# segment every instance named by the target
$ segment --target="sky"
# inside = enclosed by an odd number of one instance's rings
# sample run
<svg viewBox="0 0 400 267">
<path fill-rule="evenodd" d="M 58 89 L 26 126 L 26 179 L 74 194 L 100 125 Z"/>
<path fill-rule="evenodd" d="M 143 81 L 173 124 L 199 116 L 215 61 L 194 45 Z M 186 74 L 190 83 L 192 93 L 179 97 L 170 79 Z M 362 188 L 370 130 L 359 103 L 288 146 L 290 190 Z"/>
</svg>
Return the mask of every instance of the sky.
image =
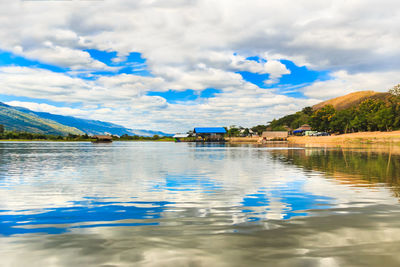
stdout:
<svg viewBox="0 0 400 267">
<path fill-rule="evenodd" d="M 255 126 L 294 112 L 327 99 L 362 90 L 386 91 L 400 82 L 400 2 L 395 0 L 374 0 L 328 1 L 313 0 L 281 1 L 249 0 L 245 1 L 219 0 L 96 0 L 18 0 L 12 1 L 0 0 L 0 101 L 8 104 L 51 113 L 112 122 L 129 128 L 159 130 L 171 133 L 188 131 L 197 126 Z"/>
</svg>

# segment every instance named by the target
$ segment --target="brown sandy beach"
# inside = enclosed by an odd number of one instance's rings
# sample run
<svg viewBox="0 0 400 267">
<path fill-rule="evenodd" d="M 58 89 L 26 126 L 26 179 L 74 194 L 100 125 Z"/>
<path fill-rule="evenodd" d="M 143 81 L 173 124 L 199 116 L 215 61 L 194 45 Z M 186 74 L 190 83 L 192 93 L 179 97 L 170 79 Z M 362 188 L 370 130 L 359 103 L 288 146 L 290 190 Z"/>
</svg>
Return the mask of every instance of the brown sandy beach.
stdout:
<svg viewBox="0 0 400 267">
<path fill-rule="evenodd" d="M 264 145 L 270 146 L 272 145 L 281 146 L 285 144 L 288 146 L 305 147 L 320 147 L 331 148 L 340 147 L 347 150 L 350 149 L 361 149 L 376 153 L 387 153 L 400 155 L 400 131 L 394 131 L 390 132 L 360 132 L 347 134 L 327 136 L 309 137 L 311 136 L 292 136 L 288 138 L 288 141 L 283 141 L 277 142 L 271 141 Z M 258 142 L 260 137 L 232 137 L 225 140 L 232 144 L 257 144 L 262 145 Z"/>
<path fill-rule="evenodd" d="M 391 144 L 400 145 L 400 131 L 393 131 L 389 132 L 361 132 L 346 134 L 331 136 L 321 136 L 317 137 L 305 136 L 293 136 L 288 138 L 289 143 L 294 144 L 310 146 L 319 145 L 317 146 L 326 145 L 335 145 L 358 144 Z"/>
<path fill-rule="evenodd" d="M 310 146 L 336 146 L 340 145 L 363 144 L 380 144 L 384 145 L 389 144 L 396 145 L 400 145 L 400 131 L 382 132 L 361 132 L 338 135 L 326 136 L 291 136 L 287 139 L 289 144 L 301 145 Z M 226 138 L 226 141 L 233 143 L 258 143 L 261 137 L 232 137 L 230 138 Z"/>
</svg>

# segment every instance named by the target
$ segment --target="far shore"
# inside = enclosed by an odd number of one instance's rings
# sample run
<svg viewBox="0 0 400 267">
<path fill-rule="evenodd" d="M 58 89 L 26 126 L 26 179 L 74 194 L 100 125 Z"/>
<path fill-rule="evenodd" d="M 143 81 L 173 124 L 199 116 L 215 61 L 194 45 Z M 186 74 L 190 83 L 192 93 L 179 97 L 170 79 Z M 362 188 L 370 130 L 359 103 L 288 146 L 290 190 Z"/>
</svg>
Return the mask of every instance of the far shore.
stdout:
<svg viewBox="0 0 400 267">
<path fill-rule="evenodd" d="M 268 141 L 267 144 L 286 144 L 298 146 L 313 147 L 319 147 L 324 146 L 328 147 L 343 146 L 371 145 L 393 145 L 400 146 L 400 130 L 397 131 L 383 132 L 361 132 L 337 135 L 327 136 L 291 136 L 287 138 L 287 141 Z M 235 144 L 260 144 L 260 137 L 231 137 L 225 139 L 227 142 Z M 1 139 L 0 142 L 11 142 L 20 141 L 24 142 L 31 141 L 60 142 L 89 142 L 92 140 L 68 140 L 34 139 Z M 136 141 L 170 142 L 175 140 L 171 138 L 163 138 L 156 140 L 114 140 L 124 142 L 128 141 L 138 142 Z"/>
<path fill-rule="evenodd" d="M 94 141 L 94 139 L 92 140 L 60 140 L 42 139 L 0 139 L 0 142 L 87 142 L 85 143 Z M 115 140 L 112 142 L 174 142 L 174 140 L 172 139 L 160 139 L 156 140 Z"/>
</svg>

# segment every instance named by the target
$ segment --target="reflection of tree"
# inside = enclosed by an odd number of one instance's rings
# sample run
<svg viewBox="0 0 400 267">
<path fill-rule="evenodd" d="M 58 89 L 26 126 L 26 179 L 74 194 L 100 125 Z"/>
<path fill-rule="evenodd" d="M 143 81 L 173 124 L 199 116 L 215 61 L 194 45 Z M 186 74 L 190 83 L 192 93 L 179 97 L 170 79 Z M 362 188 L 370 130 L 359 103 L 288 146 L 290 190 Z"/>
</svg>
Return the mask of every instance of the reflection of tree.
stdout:
<svg viewBox="0 0 400 267">
<path fill-rule="evenodd" d="M 298 165 L 307 170 L 314 170 L 321 171 L 335 178 L 360 186 L 365 183 L 376 184 L 382 183 L 390 187 L 393 191 L 395 196 L 400 198 L 400 155 L 393 155 L 390 153 L 377 153 L 372 151 L 368 151 L 335 149 L 308 149 L 306 150 L 277 150 L 271 152 L 273 158 L 292 164 Z"/>
</svg>

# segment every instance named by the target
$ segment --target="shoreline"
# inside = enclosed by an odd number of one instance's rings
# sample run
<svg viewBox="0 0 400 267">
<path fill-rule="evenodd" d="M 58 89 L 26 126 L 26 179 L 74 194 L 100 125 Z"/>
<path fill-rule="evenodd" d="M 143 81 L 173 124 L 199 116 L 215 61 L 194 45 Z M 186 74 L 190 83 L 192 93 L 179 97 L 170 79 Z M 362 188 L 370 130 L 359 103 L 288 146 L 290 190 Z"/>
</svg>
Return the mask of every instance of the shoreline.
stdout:
<svg viewBox="0 0 400 267">
<path fill-rule="evenodd" d="M 61 142 L 83 142 L 90 143 L 93 141 L 91 140 L 56 140 L 36 139 L 0 139 L 0 143 L 3 142 Z M 175 142 L 172 140 L 113 140 L 113 142 Z"/>
<path fill-rule="evenodd" d="M 329 146 L 352 145 L 366 145 L 370 144 L 389 145 L 400 145 L 400 131 L 394 131 L 390 132 L 361 132 L 353 133 L 331 136 L 292 136 L 288 138 L 289 143 L 298 145 L 315 146 Z"/>
<path fill-rule="evenodd" d="M 346 134 L 327 136 L 289 136 L 286 141 L 267 141 L 267 144 L 281 144 L 285 143 L 291 145 L 299 145 L 309 147 L 334 146 L 343 146 L 366 145 L 376 144 L 377 145 L 400 145 L 400 130 L 396 131 L 386 132 L 359 132 Z M 260 137 L 234 137 L 230 138 L 226 138 L 226 142 L 234 144 L 259 144 Z"/>
</svg>

